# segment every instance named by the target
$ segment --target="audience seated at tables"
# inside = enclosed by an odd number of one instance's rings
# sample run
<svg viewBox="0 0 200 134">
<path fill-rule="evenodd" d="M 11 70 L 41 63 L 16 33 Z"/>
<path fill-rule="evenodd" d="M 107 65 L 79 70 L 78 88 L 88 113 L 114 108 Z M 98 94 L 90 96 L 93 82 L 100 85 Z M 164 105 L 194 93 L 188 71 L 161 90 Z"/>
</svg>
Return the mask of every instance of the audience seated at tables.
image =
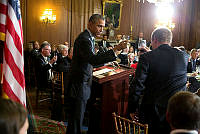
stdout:
<svg viewBox="0 0 200 134">
<path fill-rule="evenodd" d="M 186 76 L 188 77 L 188 81 L 189 83 L 187 89 L 189 91 L 194 93 L 195 92 L 200 88 L 200 84 L 196 78 L 195 79 L 195 75 L 197 75 L 197 73 L 194 73 L 190 76 Z M 190 62 L 194 59 L 196 59 L 195 56 L 196 58 L 197 54 L 195 51 L 197 50 L 193 49 L 192 48 L 191 55 L 191 59 L 189 63 L 188 62 L 187 72 L 190 73 L 195 72 L 193 71 L 192 70 L 192 62 Z M 186 51 L 184 47 L 185 46 L 180 46 L 178 47 L 173 47 L 175 48 L 181 51 L 187 52 Z M 196 66 L 195 69 L 193 70 L 196 70 Z M 197 60 L 196 60 L 197 62 L 199 61 Z"/>
<path fill-rule="evenodd" d="M 3 134 L 25 134 L 27 133 L 28 125 L 29 127 L 28 120 L 27 112 L 24 107 L 24 106 L 18 103 L 11 100 L 7 99 L 0 98 L 0 132 Z"/>
<path fill-rule="evenodd" d="M 171 129 L 172 130 L 170 134 L 198 134 L 198 132 L 200 129 L 200 97 L 193 93 L 184 91 L 179 91 L 181 92 L 178 92 L 169 99 L 168 104 L 166 115 L 166 118 L 170 125 Z M 165 131 L 164 129 L 163 131 Z"/>
<path fill-rule="evenodd" d="M 51 49 L 50 44 L 46 41 L 42 43 L 40 49 L 41 54 L 37 57 L 36 64 L 36 71 L 37 85 L 40 90 L 46 90 L 44 89 L 48 88 L 48 81 L 51 80 L 51 69 L 53 68 L 53 64 L 56 62 L 57 58 L 57 56 L 54 56 L 50 61 L 49 55 L 50 57 Z"/>
<path fill-rule="evenodd" d="M 187 70 L 188 73 L 191 73 L 196 71 L 196 68 L 199 64 L 200 66 L 200 60 L 197 59 L 198 53 L 197 54 L 197 49 L 192 49 L 191 51 L 189 60 Z"/>
</svg>

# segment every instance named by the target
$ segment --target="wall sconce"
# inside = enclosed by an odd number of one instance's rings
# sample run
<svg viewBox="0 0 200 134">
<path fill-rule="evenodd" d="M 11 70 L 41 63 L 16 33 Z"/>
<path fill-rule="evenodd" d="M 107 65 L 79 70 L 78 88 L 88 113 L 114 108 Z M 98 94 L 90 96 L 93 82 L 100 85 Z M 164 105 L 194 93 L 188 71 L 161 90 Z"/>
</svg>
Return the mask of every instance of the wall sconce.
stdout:
<svg viewBox="0 0 200 134">
<path fill-rule="evenodd" d="M 45 24 L 54 24 L 56 21 L 56 15 L 53 15 L 53 10 L 51 9 L 45 9 L 45 10 L 42 15 L 41 17 L 41 21 Z"/>
</svg>

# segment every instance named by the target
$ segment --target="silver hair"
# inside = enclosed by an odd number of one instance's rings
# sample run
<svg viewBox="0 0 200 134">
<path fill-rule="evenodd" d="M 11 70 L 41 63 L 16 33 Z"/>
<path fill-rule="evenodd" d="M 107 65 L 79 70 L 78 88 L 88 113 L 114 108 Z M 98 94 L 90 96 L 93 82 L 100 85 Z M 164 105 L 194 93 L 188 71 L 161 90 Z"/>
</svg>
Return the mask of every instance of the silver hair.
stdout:
<svg viewBox="0 0 200 134">
<path fill-rule="evenodd" d="M 165 42 L 171 44 L 172 42 L 173 35 L 172 34 L 171 30 L 165 27 L 158 27 L 160 28 L 156 28 L 152 33 L 151 37 L 152 41 L 155 39 L 159 42 L 161 43 Z"/>
</svg>

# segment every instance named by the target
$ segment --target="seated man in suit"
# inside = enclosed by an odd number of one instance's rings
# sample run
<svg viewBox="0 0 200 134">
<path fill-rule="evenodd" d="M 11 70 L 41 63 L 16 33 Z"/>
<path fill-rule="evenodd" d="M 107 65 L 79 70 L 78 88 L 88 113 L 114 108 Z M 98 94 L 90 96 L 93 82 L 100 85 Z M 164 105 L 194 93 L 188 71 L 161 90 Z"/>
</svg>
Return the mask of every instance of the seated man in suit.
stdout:
<svg viewBox="0 0 200 134">
<path fill-rule="evenodd" d="M 98 45 L 99 45 L 99 50 L 100 54 L 102 52 L 108 51 L 109 47 L 112 47 L 108 41 L 107 43 L 108 37 L 108 36 L 104 34 L 103 37 L 102 41 L 100 41 Z"/>
<path fill-rule="evenodd" d="M 192 49 L 190 54 L 191 58 L 190 58 L 188 63 L 187 72 L 190 73 L 197 71 L 196 70 L 197 65 L 200 65 L 200 60 L 197 59 L 198 55 L 197 49 Z"/>
<path fill-rule="evenodd" d="M 167 113 L 166 112 L 167 121 L 168 121 L 170 125 L 172 130 L 170 134 L 198 134 L 198 132 L 200 128 L 200 97 L 195 94 L 194 94 L 190 92 L 182 91 L 177 93 L 170 98 L 168 102 Z"/>
<path fill-rule="evenodd" d="M 51 70 L 53 66 L 53 65 L 56 61 L 57 60 L 57 56 L 54 56 L 50 61 L 49 55 L 50 57 L 51 49 L 50 44 L 46 41 L 41 44 L 40 52 L 42 53 L 38 56 L 38 57 L 36 61 L 36 71 L 37 85 L 40 90 L 43 90 L 47 88 L 48 86 L 48 80 L 52 79 L 51 78 Z"/>
</svg>

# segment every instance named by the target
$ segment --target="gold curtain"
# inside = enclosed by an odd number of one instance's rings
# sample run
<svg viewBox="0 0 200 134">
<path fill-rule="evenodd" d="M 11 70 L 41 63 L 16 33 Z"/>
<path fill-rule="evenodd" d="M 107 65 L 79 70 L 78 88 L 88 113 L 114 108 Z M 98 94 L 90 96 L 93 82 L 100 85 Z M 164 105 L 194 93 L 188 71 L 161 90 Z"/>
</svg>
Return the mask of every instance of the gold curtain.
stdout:
<svg viewBox="0 0 200 134">
<path fill-rule="evenodd" d="M 59 44 L 65 41 L 70 42 L 73 46 L 74 41 L 80 32 L 87 28 L 88 18 L 94 13 L 102 13 L 102 0 L 39 0 L 21 0 L 22 4 L 22 12 L 24 35 L 24 42 L 26 43 L 33 40 L 38 40 L 40 43 L 46 40 L 53 44 Z M 173 4 L 174 8 L 174 15 L 173 22 L 175 22 L 175 27 L 173 31 L 173 46 L 177 46 L 184 45 L 188 49 L 195 47 L 197 43 L 200 43 L 200 0 L 185 0 L 180 3 Z M 133 34 L 133 38 L 137 38 L 139 31 L 144 32 L 144 37 L 150 42 L 150 35 L 154 28 L 156 21 L 156 6 L 147 2 L 143 3 L 140 3 L 135 0 L 123 0 L 123 4 L 121 18 L 120 29 L 115 31 L 115 35 L 119 33 L 129 35 L 130 33 L 131 25 L 133 28 L 132 32 Z M 45 8 L 50 8 L 55 9 L 56 13 L 56 23 L 52 25 L 50 24 L 46 25 L 42 24 L 39 18 Z"/>
<path fill-rule="evenodd" d="M 182 2 L 173 4 L 174 10 L 174 15 L 173 22 L 175 22 L 175 27 L 173 31 L 173 46 L 178 46 L 182 45 L 186 47 L 186 49 L 190 49 L 195 47 L 197 43 L 200 43 L 200 0 L 185 0 Z M 155 27 L 154 27 L 156 23 L 156 6 L 147 2 L 143 3 L 142 2 L 140 3 L 135 0 L 124 0 L 123 2 L 122 15 L 120 29 L 119 31 L 115 31 L 115 33 L 128 34 L 130 34 L 130 30 L 131 24 L 133 27 L 133 38 L 137 38 L 139 31 L 144 32 L 144 36 L 149 42 L 151 33 Z"/>
<path fill-rule="evenodd" d="M 71 43 L 73 44 L 76 38 L 80 33 L 80 32 L 84 31 L 87 27 L 87 25 L 89 18 L 92 14 L 97 13 L 101 14 L 102 10 L 101 0 L 72 0 L 72 14 L 71 19 L 72 23 L 71 28 L 72 26 L 71 33 Z"/>
</svg>

